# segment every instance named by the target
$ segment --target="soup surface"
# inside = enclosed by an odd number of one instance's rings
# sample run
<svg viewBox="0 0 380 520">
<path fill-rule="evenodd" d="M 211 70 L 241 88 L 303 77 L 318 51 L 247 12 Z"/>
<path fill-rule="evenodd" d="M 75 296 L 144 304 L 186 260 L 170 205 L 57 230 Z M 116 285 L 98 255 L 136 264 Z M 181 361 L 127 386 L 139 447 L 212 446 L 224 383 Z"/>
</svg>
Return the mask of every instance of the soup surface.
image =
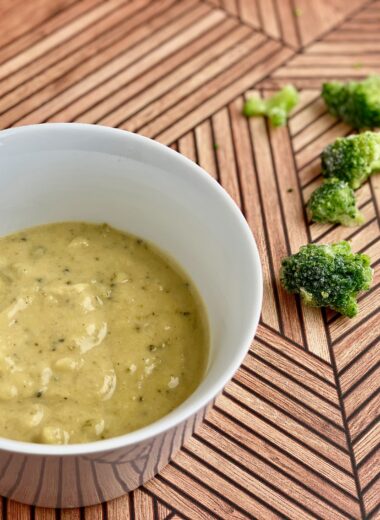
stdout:
<svg viewBox="0 0 380 520">
<path fill-rule="evenodd" d="M 199 384 L 206 366 L 208 351 L 208 333 L 205 312 L 195 289 L 179 268 L 154 247 L 135 237 L 116 230 L 106 225 L 66 222 L 32 228 L 0 239 L 0 436 L 31 442 L 62 444 L 86 442 L 120 435 L 144 426 L 165 415 L 187 398 Z"/>
</svg>

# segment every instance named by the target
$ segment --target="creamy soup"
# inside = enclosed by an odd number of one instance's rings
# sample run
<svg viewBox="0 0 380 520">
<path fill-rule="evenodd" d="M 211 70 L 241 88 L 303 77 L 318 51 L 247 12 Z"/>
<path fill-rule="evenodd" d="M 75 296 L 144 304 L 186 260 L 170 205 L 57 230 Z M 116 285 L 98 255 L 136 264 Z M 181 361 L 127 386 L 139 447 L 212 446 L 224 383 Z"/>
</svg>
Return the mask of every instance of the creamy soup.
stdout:
<svg viewBox="0 0 380 520">
<path fill-rule="evenodd" d="M 31 442 L 62 444 L 87 442 L 117 436 L 147 425 L 171 411 L 187 398 L 199 384 L 206 366 L 208 350 L 208 334 L 205 313 L 199 297 L 192 284 L 176 265 L 150 244 L 105 225 L 68 222 L 32 228 L 0 239 L 0 436 Z"/>
</svg>

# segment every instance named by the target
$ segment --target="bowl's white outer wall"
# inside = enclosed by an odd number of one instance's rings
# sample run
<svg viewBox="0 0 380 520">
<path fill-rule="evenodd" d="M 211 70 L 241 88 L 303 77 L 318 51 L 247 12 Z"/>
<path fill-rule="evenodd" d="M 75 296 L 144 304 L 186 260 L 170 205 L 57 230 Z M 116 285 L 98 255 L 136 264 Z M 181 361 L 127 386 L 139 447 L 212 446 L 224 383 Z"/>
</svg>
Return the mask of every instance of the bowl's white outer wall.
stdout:
<svg viewBox="0 0 380 520">
<path fill-rule="evenodd" d="M 67 220 L 105 221 L 116 227 L 131 232 L 155 243 L 179 262 L 197 285 L 207 309 L 211 336 L 211 350 L 207 374 L 199 387 L 186 402 L 164 418 L 140 430 L 115 438 L 87 444 L 63 446 L 37 445 L 0 438 L 0 493 L 26 503 L 55 507 L 70 507 L 87 505 L 114 498 L 146 482 L 166 464 L 198 422 L 208 404 L 213 400 L 240 365 L 254 335 L 260 314 L 262 294 L 262 277 L 259 257 L 254 240 L 247 224 L 234 202 L 216 182 L 194 163 L 168 148 L 144 137 L 119 130 L 99 126 L 75 124 L 45 124 L 0 131 L 0 235 L 43 223 Z"/>
<path fill-rule="evenodd" d="M 104 452 L 75 455 L 58 456 L 50 455 L 29 455 L 0 451 L 0 494 L 21 502 L 44 507 L 65 508 L 87 506 L 110 500 L 129 492 L 148 481 L 163 468 L 202 422 L 207 406 L 176 426 L 149 439 Z"/>
</svg>

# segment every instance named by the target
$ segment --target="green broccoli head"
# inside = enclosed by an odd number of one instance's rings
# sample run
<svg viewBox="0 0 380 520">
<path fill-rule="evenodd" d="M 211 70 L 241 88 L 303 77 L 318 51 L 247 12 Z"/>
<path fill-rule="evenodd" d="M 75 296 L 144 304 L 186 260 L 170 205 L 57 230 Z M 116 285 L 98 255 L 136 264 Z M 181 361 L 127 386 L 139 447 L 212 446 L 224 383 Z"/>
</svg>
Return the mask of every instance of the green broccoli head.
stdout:
<svg viewBox="0 0 380 520">
<path fill-rule="evenodd" d="M 311 220 L 315 222 L 320 222 L 339 223 L 348 226 L 361 225 L 364 221 L 364 217 L 357 208 L 354 192 L 346 182 L 335 178 L 325 179 L 325 182 L 313 192 L 307 206 L 308 214 Z"/>
<path fill-rule="evenodd" d="M 274 94 L 274 95 L 267 99 L 267 106 L 268 110 L 275 107 L 284 109 L 288 113 L 296 106 L 299 100 L 299 95 L 297 89 L 292 85 L 286 85 L 278 92 Z"/>
<path fill-rule="evenodd" d="M 360 134 L 339 138 L 324 149 L 321 155 L 322 173 L 324 177 L 336 177 L 347 182 L 351 188 L 356 189 L 374 172 L 380 170 L 380 133 L 368 131 Z"/>
<path fill-rule="evenodd" d="M 250 98 L 244 103 L 243 110 L 243 114 L 248 117 L 260 115 L 266 115 L 273 126 L 285 126 L 289 112 L 295 107 L 299 99 L 298 91 L 291 85 L 286 85 L 285 87 L 266 100 L 256 96 Z"/>
<path fill-rule="evenodd" d="M 360 82 L 356 82 L 352 81 L 347 83 L 333 82 L 323 84 L 322 91 L 322 96 L 331 114 L 341 119 L 355 128 L 359 129 L 380 127 L 380 76 L 373 75 Z"/>
<path fill-rule="evenodd" d="M 278 127 L 286 125 L 287 119 L 287 112 L 284 108 L 280 107 L 272 107 L 267 110 L 267 115 L 273 127 Z"/>
<path fill-rule="evenodd" d="M 265 115 L 266 111 L 266 102 L 258 96 L 254 96 L 246 100 L 243 107 L 243 114 L 247 117 L 258 116 Z"/>
<path fill-rule="evenodd" d="M 364 254 L 356 254 L 352 252 L 350 244 L 344 241 L 330 245 L 323 245 L 309 244 L 301 247 L 299 252 L 283 259 L 280 274 L 281 283 L 288 292 L 300 294 L 306 304 L 317 307 L 329 307 L 350 318 L 355 316 L 359 310 L 356 299 L 359 292 L 368 289 L 372 282 L 372 270 L 370 266 L 370 258 Z"/>
</svg>

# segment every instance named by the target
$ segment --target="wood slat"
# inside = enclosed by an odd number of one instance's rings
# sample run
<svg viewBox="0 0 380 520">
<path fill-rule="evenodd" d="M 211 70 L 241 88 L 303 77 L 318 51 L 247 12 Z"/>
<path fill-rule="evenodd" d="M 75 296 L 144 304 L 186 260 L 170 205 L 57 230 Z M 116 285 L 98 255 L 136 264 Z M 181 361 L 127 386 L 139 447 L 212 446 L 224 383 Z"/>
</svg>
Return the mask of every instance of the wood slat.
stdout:
<svg viewBox="0 0 380 520">
<path fill-rule="evenodd" d="M 281 514 L 285 514 L 286 510 L 294 516 L 301 514 L 306 518 L 312 518 L 312 516 L 293 502 L 285 497 L 281 497 L 277 490 L 264 485 L 262 481 L 266 475 L 259 471 L 265 469 L 258 459 L 256 462 L 256 466 L 258 473 L 248 473 L 241 469 L 240 464 L 242 461 L 231 449 L 228 454 L 228 458 L 213 450 L 207 450 L 207 455 L 201 459 L 205 464 L 204 469 L 199 460 L 193 461 L 189 456 L 183 461 L 183 465 L 190 468 L 194 463 L 194 470 L 200 466 L 204 472 L 211 471 L 223 467 L 223 474 L 239 486 L 239 491 L 234 492 L 248 493 L 251 500 L 247 499 L 241 501 L 249 504 L 254 501 L 256 497 L 263 500 Z M 192 440 L 191 451 L 199 457 L 203 452 L 203 444 L 195 438 Z M 253 514 L 257 513 L 256 507 L 247 510 Z M 234 464 L 233 459 L 239 463 Z"/>
<path fill-rule="evenodd" d="M 122 69 L 130 65 L 185 27 L 207 11 L 207 6 L 197 6 L 192 12 L 187 11 L 195 1 L 186 0 L 157 16 L 160 10 L 171 5 L 174 0 L 163 0 L 159 5 L 155 3 L 139 12 L 139 18 L 135 17 L 136 28 L 126 35 L 115 44 L 107 48 L 104 52 L 100 52 L 90 59 L 79 64 L 64 76 L 64 81 L 60 80 L 54 81 L 37 93 L 7 112 L 6 116 L 2 116 L 3 124 L 11 124 L 16 121 L 20 124 L 27 124 L 34 121 L 47 119 L 79 97 L 84 95 L 98 85 L 117 73 Z M 38 109 L 30 110 L 39 104 L 43 104 Z M 147 26 L 144 22 L 150 21 L 151 27 Z M 28 113 L 25 117 L 18 118 L 24 113 Z M 152 33 L 152 25 L 157 30 Z M 183 13 L 183 17 L 178 16 Z M 129 52 L 125 51 L 129 48 Z"/>
<path fill-rule="evenodd" d="M 287 490 L 291 488 L 293 492 L 291 497 L 285 497 L 285 500 L 280 499 L 281 505 L 284 501 L 290 512 L 294 506 L 291 502 L 292 498 L 297 502 L 305 505 L 310 510 L 318 514 L 331 518 L 344 518 L 344 516 L 329 504 L 312 495 L 309 491 L 294 481 L 290 480 L 288 476 L 276 471 L 273 467 L 269 466 L 260 458 L 244 450 L 237 444 L 226 438 L 219 432 L 217 432 L 206 425 L 202 430 L 199 438 L 207 442 L 207 445 L 213 448 L 217 451 L 218 455 L 222 453 L 227 454 L 230 461 L 238 467 L 253 467 L 253 476 L 257 476 L 261 479 L 274 485 L 273 493 L 275 498 L 276 492 L 279 496 L 283 493 L 287 496 Z M 199 455 L 203 452 L 203 447 L 200 442 L 194 452 Z M 304 512 L 298 512 L 303 518 Z M 292 516 L 296 516 L 297 512 L 295 510 Z M 279 502 L 277 498 L 274 507 Z M 215 463 L 218 459 L 219 458 L 215 458 Z"/>
<path fill-rule="evenodd" d="M 238 28 L 231 36 L 228 34 L 231 28 L 237 26 L 232 19 L 226 20 L 222 12 L 215 12 L 197 22 L 181 32 L 167 44 L 147 55 L 144 61 L 138 63 L 136 71 L 137 81 L 129 68 L 114 76 L 98 87 L 91 90 L 85 101 L 79 100 L 71 106 L 69 112 L 65 109 L 55 114 L 52 120 L 58 120 L 63 116 L 87 122 L 99 122 L 103 124 L 117 126 L 148 103 L 153 112 L 153 101 L 158 93 L 161 97 L 164 92 L 180 82 L 195 67 L 200 68 L 214 56 L 223 51 L 247 34 L 249 30 L 245 28 Z M 204 52 L 198 56 L 199 51 L 209 47 L 213 43 L 210 57 Z M 111 94 L 104 98 L 105 88 Z"/>
<path fill-rule="evenodd" d="M 60 514 L 61 520 L 80 520 L 81 516 L 81 514 L 80 509 L 74 508 L 76 509 L 62 509 L 60 512 Z"/>
<path fill-rule="evenodd" d="M 209 481 L 211 476 L 214 480 L 213 493 L 209 493 L 209 501 L 202 501 L 202 505 L 210 516 L 216 513 L 226 519 L 230 517 L 240 519 L 246 519 L 250 517 L 250 514 L 270 514 L 269 507 L 262 506 L 258 501 L 250 497 L 248 493 L 239 486 L 237 482 L 228 482 L 217 474 L 207 465 L 200 462 L 186 452 L 181 452 L 176 459 L 175 466 L 167 469 L 164 475 L 170 483 L 184 490 L 188 494 L 188 498 L 199 502 L 199 498 L 205 493 L 204 482 Z M 230 502 L 235 502 L 234 497 L 239 497 L 237 501 L 238 504 L 244 501 L 247 505 L 246 512 L 239 511 L 238 507 L 234 508 Z M 195 442 L 193 438 L 191 445 Z"/>
<path fill-rule="evenodd" d="M 291 399 L 291 397 L 310 406 L 333 422 L 338 426 L 342 426 L 341 419 L 337 404 L 335 404 L 336 396 L 334 395 L 331 403 L 325 394 L 324 396 L 321 391 L 317 392 L 308 391 L 307 386 L 302 383 L 298 383 L 290 374 L 286 378 L 286 373 L 276 365 L 272 365 L 264 358 L 256 354 L 252 356 L 247 356 L 243 366 L 248 369 L 248 373 L 242 370 L 241 374 L 237 374 L 236 380 L 244 381 L 246 386 L 250 388 L 256 384 L 251 380 L 253 376 L 259 376 L 261 380 L 263 379 L 268 383 L 278 388 L 280 391 L 272 394 L 282 400 L 281 391 Z M 267 392 L 261 394 L 267 399 L 272 395 L 268 387 Z M 294 413 L 292 416 L 296 418 L 298 414 Z M 286 406 L 280 406 L 286 410 Z M 323 428 L 319 431 L 323 432 Z"/>
<path fill-rule="evenodd" d="M 100 3 L 100 0 L 84 0 L 80 2 L 72 2 L 68 8 L 58 12 L 52 17 L 43 21 L 43 23 L 34 30 L 29 27 L 25 34 L 16 38 L 2 47 L 1 56 L 1 62 L 6 61 L 24 50 L 54 31 L 65 25 L 89 10 L 90 10 Z M 16 2 L 12 1 L 13 7 L 16 7 Z M 19 4 L 23 0 L 17 0 Z M 4 5 L 4 0 L 1 4 Z"/>
<path fill-rule="evenodd" d="M 356 249 L 353 242 L 360 242 L 361 237 L 364 235 L 368 244 L 367 231 L 365 227 L 354 227 L 356 228 L 327 224 L 322 224 L 312 223 L 310 226 L 310 232 L 312 241 L 319 243 L 331 243 L 338 242 L 342 240 L 348 240 L 352 241 L 352 246 Z M 375 208 L 372 203 L 372 201 L 367 200 L 365 206 L 360 209 L 366 222 L 371 223 L 375 217 Z"/>
<path fill-rule="evenodd" d="M 161 98 L 122 125 L 125 129 L 133 130 L 138 129 L 143 133 L 149 136 L 163 130 L 169 125 L 171 120 L 175 121 L 182 111 L 186 111 L 186 103 L 189 107 L 196 106 L 197 99 L 203 99 L 202 86 L 203 90 L 207 88 L 211 95 L 213 85 L 215 90 L 221 83 L 218 79 L 225 69 L 244 58 L 248 52 L 258 48 L 265 41 L 263 36 L 258 34 L 251 34 L 234 46 L 230 53 L 225 53 L 220 55 L 208 66 L 206 70 L 201 70 L 192 76 L 185 82 L 181 84 L 181 88 L 174 92 L 170 92 L 165 96 Z M 194 92 L 198 95 L 195 97 L 189 94 Z M 160 114 L 166 110 L 164 113 L 160 118 Z M 207 79 L 211 82 L 207 84 Z"/>
<path fill-rule="evenodd" d="M 143 518 L 148 518 L 146 519 L 154 518 L 154 502 L 151 496 L 150 496 L 141 490 L 137 489 L 133 494 L 133 505 L 134 511 L 138 511 L 138 514 Z"/>
<path fill-rule="evenodd" d="M 311 3 L 306 0 L 300 0 L 296 3 L 299 10 L 299 24 L 302 43 L 307 44 L 314 40 L 316 36 L 331 28 L 335 24 L 342 20 L 354 11 L 364 4 L 364 2 L 360 0 L 354 0 L 348 5 L 342 0 L 337 0 L 324 4 L 323 10 L 320 9 L 318 3 Z"/>
<path fill-rule="evenodd" d="M 348 55 L 339 55 L 333 54 L 329 55 L 307 54 L 297 54 L 291 61 L 291 67 L 309 67 L 307 68 L 315 67 L 317 68 L 321 66 L 326 67 L 331 66 L 334 72 L 340 67 L 346 67 L 350 66 L 354 69 L 360 64 L 365 66 L 375 65 L 379 64 L 380 58 L 377 54 L 372 55 L 366 54 L 352 56 Z M 361 27 L 362 32 L 365 28 Z"/>
<path fill-rule="evenodd" d="M 175 518 L 177 515 L 174 514 L 170 509 L 163 505 L 160 501 L 156 500 L 156 506 L 157 516 L 159 520 L 161 520 L 169 518 Z"/>
<path fill-rule="evenodd" d="M 353 478 L 345 474 L 338 468 L 325 461 L 311 451 L 306 447 L 300 444 L 295 440 L 282 432 L 278 430 L 258 416 L 254 416 L 255 418 L 253 423 L 255 428 L 270 442 L 280 449 L 292 456 L 301 463 L 310 468 L 318 468 L 318 473 L 330 481 L 339 483 L 339 487 L 344 490 L 355 496 L 355 486 Z M 226 396 L 222 396 L 217 400 L 217 404 L 231 417 L 233 417 L 243 424 L 247 422 L 247 418 L 246 410 Z M 272 419 L 276 420 L 277 416 L 275 414 Z"/>
<path fill-rule="evenodd" d="M 364 490 L 367 490 L 373 486 L 378 479 L 379 475 L 379 471 L 378 471 L 380 460 L 380 450 L 378 449 L 372 454 L 374 455 L 360 465 L 358 472 L 360 481 L 362 486 Z"/>
<path fill-rule="evenodd" d="M 42 508 L 36 507 L 34 511 L 34 516 L 35 520 L 56 520 L 56 513 L 54 509 Z M 86 516 L 86 520 L 91 519 L 91 515 L 90 517 Z M 90 507 L 89 510 L 91 510 Z"/>
<path fill-rule="evenodd" d="M 271 373 L 265 370 L 266 366 L 256 362 L 254 364 L 255 370 L 252 369 L 252 373 L 241 370 L 234 379 L 246 388 L 254 387 L 256 392 L 265 395 L 265 399 L 270 402 L 276 407 L 280 408 L 290 415 L 296 420 L 310 428 L 321 433 L 324 437 L 328 437 L 335 443 L 346 449 L 346 438 L 344 434 L 343 427 L 341 430 L 333 423 L 323 417 L 326 413 L 324 410 L 318 411 L 318 415 L 309 409 L 313 404 L 313 397 L 307 401 L 303 401 L 304 395 L 300 400 L 300 394 L 291 394 L 292 388 L 284 389 L 280 387 L 281 382 L 269 380 L 266 376 Z"/>
<path fill-rule="evenodd" d="M 319 177 L 321 177 L 321 170 L 320 157 L 318 153 L 316 157 L 312 161 L 308 163 L 298 171 L 301 185 L 304 189 L 310 183 L 315 181 Z"/>
<path fill-rule="evenodd" d="M 300 43 L 300 40 L 298 28 L 298 22 L 296 14 L 295 15 L 293 4 L 290 0 L 280 1 L 277 0 L 276 3 L 277 13 L 279 21 L 280 27 L 281 36 L 285 43 L 289 45 L 294 48 L 298 47 Z"/>
<path fill-rule="evenodd" d="M 119 5 L 121 5 L 121 0 L 99 4 L 95 9 L 76 19 L 70 24 L 57 31 L 51 35 L 38 42 L 33 46 L 28 48 L 22 53 L 19 54 L 14 58 L 2 64 L 0 71 L 0 80 L 11 74 L 55 47 L 62 42 L 74 36 L 87 26 L 105 15 Z"/>
<path fill-rule="evenodd" d="M 194 136 L 195 135 L 191 132 L 181 138 L 178 142 L 178 151 L 193 161 L 196 162 L 196 153 Z"/>
<path fill-rule="evenodd" d="M 132 18 L 134 13 L 144 7 L 144 3 L 124 4 L 116 0 L 113 4 L 109 3 L 109 11 L 96 11 L 90 23 L 85 16 L 80 33 L 74 37 L 65 38 L 67 33 L 63 33 L 62 39 L 57 46 L 49 50 L 13 74 L 0 81 L 0 93 L 2 97 L 1 106 L 3 110 L 14 105 L 15 98 L 19 101 L 31 95 L 57 78 L 61 77 L 79 63 L 86 60 L 107 46 L 117 41 L 125 32 L 125 16 L 129 21 L 130 31 L 139 17 Z"/>
<path fill-rule="evenodd" d="M 370 400 L 366 401 L 363 406 L 359 409 L 357 408 L 354 412 L 354 414 L 350 417 L 348 421 L 353 440 L 355 441 L 361 433 L 362 434 L 371 422 L 377 419 L 379 415 L 380 403 L 380 392 L 378 392 L 372 396 Z"/>
<path fill-rule="evenodd" d="M 316 118 L 315 120 L 309 123 L 306 130 L 301 132 L 293 139 L 293 143 L 294 151 L 298 152 L 304 148 L 310 143 L 316 139 L 327 130 L 333 126 L 336 121 L 334 117 L 327 113 L 325 107 L 323 107 L 320 114 Z"/>
<path fill-rule="evenodd" d="M 30 507 L 13 501 L 14 500 L 8 500 L 6 504 L 6 518 L 13 520 L 31 520 L 31 512 Z"/>
<path fill-rule="evenodd" d="M 314 77 L 318 79 L 322 77 L 324 78 L 324 82 L 341 79 L 344 81 L 351 77 L 359 81 L 372 74 L 379 74 L 380 66 L 375 64 L 356 66 L 360 62 L 356 59 L 351 66 L 334 68 L 335 67 L 324 67 L 320 66 L 316 69 L 310 68 L 304 69 L 306 68 L 289 67 L 285 70 L 278 70 L 275 78 L 286 78 L 289 83 L 289 81 L 306 79 L 311 81 Z"/>
<path fill-rule="evenodd" d="M 167 482 L 171 482 L 169 480 L 159 477 L 147 484 L 147 489 L 155 494 L 159 498 L 165 501 L 168 499 L 168 495 L 170 492 L 170 503 L 176 510 L 180 510 L 182 514 L 189 518 L 198 518 L 201 520 L 208 520 L 210 517 L 209 508 L 205 509 L 190 497 L 182 493 L 179 487 L 168 486 Z M 231 507 L 224 505 L 223 507 L 223 500 L 217 500 L 216 505 L 220 515 L 225 518 L 231 513 Z M 166 470 L 176 474 L 175 469 L 169 466 Z M 211 499 L 213 504 L 215 499 L 212 495 Z M 268 511 L 267 508 L 263 507 L 263 511 Z"/>
<path fill-rule="evenodd" d="M 84 513 L 84 519 L 87 520 L 104 520 L 103 508 L 102 505 L 96 505 L 94 506 L 90 506 L 85 508 Z"/>
<path fill-rule="evenodd" d="M 0 45 L 3 46 L 9 45 L 12 41 L 21 37 L 26 33 L 33 30 L 36 32 L 41 25 L 42 24 L 47 22 L 61 11 L 73 4 L 75 0 L 59 0 L 53 4 L 44 0 L 35 0 L 34 2 L 25 4 L 22 9 L 17 8 L 15 9 L 9 9 L 6 15 L 7 31 L 2 31 L 2 34 L 0 38 Z"/>
<path fill-rule="evenodd" d="M 371 398 L 372 395 L 377 391 L 380 373 L 380 365 L 377 363 L 377 369 L 375 364 L 375 370 L 368 371 L 368 375 L 364 379 L 360 380 L 360 384 L 355 387 L 344 400 L 345 402 L 345 408 L 350 416 L 356 409 L 358 407 Z"/>
<path fill-rule="evenodd" d="M 338 367 L 340 370 L 346 366 L 350 362 L 363 350 L 370 344 L 378 338 L 378 331 L 376 327 L 379 318 L 378 315 L 374 314 L 362 325 L 360 329 L 356 328 L 350 335 L 346 335 L 338 340 L 334 348 L 336 358 Z"/>
<path fill-rule="evenodd" d="M 338 123 L 333 126 L 321 135 L 317 136 L 315 140 L 312 141 L 299 152 L 296 156 L 296 162 L 299 169 L 303 168 L 308 163 L 317 158 L 326 146 L 337 138 L 345 135 L 349 133 L 350 128 L 344 123 Z"/>
<path fill-rule="evenodd" d="M 122 517 L 128 520 L 132 519 L 130 503 L 131 505 L 129 494 L 124 496 L 107 503 L 106 507 L 107 515 L 107 520 L 117 520 Z"/>
<path fill-rule="evenodd" d="M 162 143 L 167 143 L 171 141 L 188 129 L 192 127 L 193 124 L 197 124 L 213 113 L 219 108 L 232 100 L 246 90 L 253 82 L 257 81 L 267 74 L 279 64 L 285 61 L 290 54 L 289 49 L 282 49 L 275 43 L 270 42 L 258 50 L 257 53 L 253 53 L 236 66 L 229 70 L 223 75 L 218 77 L 211 91 L 207 88 L 202 91 L 202 95 L 209 95 L 214 94 L 194 110 L 187 116 L 178 121 L 171 124 L 171 127 L 163 131 L 154 137 Z M 233 79 L 234 81 L 230 83 L 221 91 L 219 83 L 229 82 Z M 252 69 L 252 60 L 257 60 L 257 66 Z"/>
<path fill-rule="evenodd" d="M 380 359 L 380 350 L 376 344 L 375 344 L 360 357 L 355 363 L 344 372 L 340 378 L 342 391 L 346 394 L 354 384 L 355 385 L 364 378 L 366 374 L 375 367 L 379 363 Z"/>
<path fill-rule="evenodd" d="M 258 8 L 258 5 L 256 1 L 250 2 L 239 0 L 240 14 L 242 21 L 253 26 L 257 28 L 260 27 L 260 20 Z"/>
<path fill-rule="evenodd" d="M 254 162 L 251 137 L 248 122 L 240 116 L 244 99 L 239 98 L 230 107 L 231 124 L 236 151 L 237 168 L 241 184 L 245 215 L 250 225 L 255 237 L 262 262 L 263 272 L 266 289 L 263 300 L 262 313 L 262 320 L 277 330 L 279 330 L 279 324 L 276 310 L 275 289 L 272 283 L 273 277 L 270 259 L 266 252 L 266 235 L 268 229 L 263 217 L 261 196 L 259 192 L 257 174 L 257 168 Z"/>
<path fill-rule="evenodd" d="M 289 126 L 292 135 L 301 134 L 308 135 L 307 127 L 320 118 L 326 111 L 326 107 L 322 99 L 318 95 L 317 99 L 313 99 L 315 96 L 315 91 L 309 91 L 314 94 L 311 103 L 307 105 L 304 109 L 299 110 L 290 120 Z M 303 141 L 306 141 L 307 137 L 299 138 L 299 139 L 303 139 Z M 297 142 L 295 138 L 294 140 L 295 144 Z M 301 140 L 300 144 L 302 145 L 302 140 Z"/>
<path fill-rule="evenodd" d="M 240 190 L 237 175 L 234 144 L 232 138 L 230 123 L 230 118 L 228 108 L 224 108 L 217 112 L 212 118 L 212 123 L 215 141 L 217 145 L 217 152 L 216 156 L 219 174 L 219 179 L 222 185 L 239 207 L 241 206 Z"/>
<path fill-rule="evenodd" d="M 266 342 L 274 349 L 291 358 L 294 362 L 299 363 L 316 374 L 331 382 L 335 382 L 333 371 L 329 365 L 322 363 L 322 359 L 317 356 L 313 356 L 313 357 L 306 353 L 296 346 L 286 341 L 286 339 L 280 336 L 273 331 L 271 331 L 265 327 L 259 325 L 257 333 L 257 337 Z"/>
<path fill-rule="evenodd" d="M 331 336 L 334 341 L 346 334 L 350 335 L 351 331 L 354 338 L 357 331 L 359 326 L 360 325 L 365 324 L 367 318 L 370 318 L 377 309 L 376 304 L 379 300 L 380 289 L 378 288 L 362 297 L 359 304 L 360 314 L 350 320 L 346 318 L 342 317 L 339 318 L 331 324 Z"/>
<path fill-rule="evenodd" d="M 294 380 L 311 391 L 325 398 L 336 406 L 338 406 L 339 402 L 335 386 L 330 383 L 325 379 L 318 377 L 316 373 L 309 371 L 299 363 L 295 365 L 293 360 L 290 359 L 288 348 L 276 350 L 262 342 L 256 341 L 251 350 L 255 358 L 259 357 L 274 367 L 279 371 L 289 376 Z"/>
<path fill-rule="evenodd" d="M 380 421 L 378 421 L 366 434 L 361 437 L 359 441 L 355 444 L 354 449 L 355 457 L 358 464 L 362 463 L 367 457 L 372 455 L 375 450 L 379 448 L 380 436 Z"/>
<path fill-rule="evenodd" d="M 196 127 L 195 130 L 196 150 L 198 155 L 199 165 L 215 179 L 217 179 L 217 170 L 216 163 L 215 152 L 217 152 L 217 143 L 214 142 L 211 121 L 207 120 Z"/>
<path fill-rule="evenodd" d="M 267 238 L 267 248 L 269 247 L 274 279 L 270 282 L 274 285 L 275 294 L 278 300 L 279 330 L 285 334 L 285 336 L 293 339 L 299 343 L 303 343 L 300 332 L 300 326 L 295 319 L 297 315 L 296 303 L 294 298 L 285 293 L 282 289 L 277 278 L 282 258 L 290 253 L 286 239 L 286 235 L 285 224 L 282 220 L 280 211 L 271 213 L 271 208 L 276 207 L 280 208 L 280 194 L 277 187 L 276 172 L 273 161 L 268 130 L 263 119 L 256 118 L 249 121 L 252 138 L 252 145 L 256 160 L 257 177 L 262 200 L 263 212 L 267 215 L 271 214 L 271 218 L 270 227 L 271 231 Z"/>
<path fill-rule="evenodd" d="M 377 508 L 379 502 L 380 490 L 380 478 L 378 478 L 373 484 L 364 494 L 364 503 L 369 515 L 371 514 L 371 512 Z"/>
<path fill-rule="evenodd" d="M 375 41 L 371 42 L 363 41 L 359 43 L 357 42 L 319 42 L 310 47 L 309 52 L 317 54 L 329 54 L 333 53 L 338 55 L 342 54 L 347 55 L 359 55 L 363 53 L 369 54 L 378 52 L 380 48 L 380 42 Z"/>
<path fill-rule="evenodd" d="M 338 488 L 331 489 L 331 484 L 311 468 L 309 468 L 290 456 L 290 454 L 280 450 L 265 437 L 261 437 L 255 426 L 252 430 L 243 429 L 239 423 L 236 423 L 235 418 L 222 414 L 217 408 L 209 414 L 208 419 L 211 426 L 218 428 L 218 431 L 227 431 L 228 437 L 232 439 L 251 453 L 252 452 L 266 460 L 269 465 L 268 471 L 273 467 L 283 472 L 290 477 L 294 477 L 298 483 L 305 484 L 307 488 L 317 492 L 327 500 L 334 494 L 334 502 L 340 509 L 357 511 L 357 505 L 352 497 L 347 496 Z M 200 432 L 200 436 L 203 436 L 203 428 Z"/>
<path fill-rule="evenodd" d="M 326 457 L 332 464 L 336 463 L 341 469 L 350 471 L 350 462 L 348 457 L 340 450 L 334 447 L 321 443 L 320 437 L 290 416 L 284 413 L 283 411 L 276 408 L 264 398 L 251 394 L 247 388 L 232 382 L 226 386 L 227 396 L 230 396 L 242 403 L 250 410 L 270 423 L 281 421 L 281 428 L 296 438 L 302 438 L 305 445 L 305 449 L 310 449 L 316 453 L 316 456 Z"/>
<path fill-rule="evenodd" d="M 261 26 L 263 31 L 271 37 L 276 39 L 280 37 L 280 28 L 276 10 L 276 0 L 257 0 L 258 10 L 260 14 Z"/>
</svg>

